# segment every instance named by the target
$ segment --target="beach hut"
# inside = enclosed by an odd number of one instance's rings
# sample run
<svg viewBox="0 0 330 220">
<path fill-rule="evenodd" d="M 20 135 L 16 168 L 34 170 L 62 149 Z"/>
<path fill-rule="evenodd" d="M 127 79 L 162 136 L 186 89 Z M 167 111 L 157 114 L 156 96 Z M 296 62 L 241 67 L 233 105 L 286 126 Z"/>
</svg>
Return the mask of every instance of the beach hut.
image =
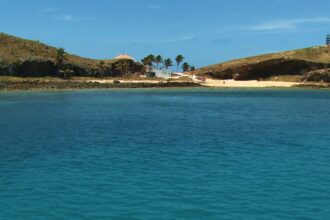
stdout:
<svg viewBox="0 0 330 220">
<path fill-rule="evenodd" d="M 172 71 L 163 69 L 158 69 L 153 67 L 147 66 L 147 68 L 146 77 L 150 77 L 165 78 L 165 79 L 173 77 L 172 76 Z"/>
<path fill-rule="evenodd" d="M 168 70 L 159 70 L 158 69 L 154 70 L 154 71 L 156 75 L 156 77 L 161 78 L 166 78 L 164 79 L 168 78 L 171 78 L 172 74 L 172 71 Z"/>
</svg>

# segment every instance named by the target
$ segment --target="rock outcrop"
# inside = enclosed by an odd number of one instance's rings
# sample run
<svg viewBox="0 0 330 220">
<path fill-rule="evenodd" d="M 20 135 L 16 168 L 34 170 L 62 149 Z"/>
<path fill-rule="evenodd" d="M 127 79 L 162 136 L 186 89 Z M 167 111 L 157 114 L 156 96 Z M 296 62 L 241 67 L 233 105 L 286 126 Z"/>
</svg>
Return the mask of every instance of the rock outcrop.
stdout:
<svg viewBox="0 0 330 220">
<path fill-rule="evenodd" d="M 307 82 L 321 82 L 330 83 L 330 69 L 328 68 L 324 69 L 321 69 L 313 71 L 308 72 L 305 76 L 303 80 Z"/>
</svg>

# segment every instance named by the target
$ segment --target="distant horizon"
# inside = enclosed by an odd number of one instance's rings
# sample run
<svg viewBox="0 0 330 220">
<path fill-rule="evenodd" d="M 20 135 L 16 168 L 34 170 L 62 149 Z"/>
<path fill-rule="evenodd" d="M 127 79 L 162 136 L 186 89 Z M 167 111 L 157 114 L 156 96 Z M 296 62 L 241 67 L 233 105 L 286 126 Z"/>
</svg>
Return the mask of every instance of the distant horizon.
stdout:
<svg viewBox="0 0 330 220">
<path fill-rule="evenodd" d="M 328 13 L 330 2 L 323 0 L 315 0 L 312 5 L 309 0 L 272 0 L 265 3 L 261 0 L 254 0 L 247 2 L 243 0 L 225 1 L 207 0 L 203 2 L 177 2 L 173 0 L 164 1 L 160 0 L 142 0 L 138 2 L 133 2 L 128 0 L 116 1 L 99 0 L 95 2 L 71 0 L 51 0 L 46 2 L 41 0 L 31 0 L 28 5 L 22 0 L 13 1 L 4 0 L 0 2 L 0 18 L 1 32 L 26 39 L 37 40 L 55 47 L 63 47 L 68 52 L 83 57 L 94 59 L 110 59 L 125 52 L 139 61 L 149 54 L 160 55 L 174 59 L 176 55 L 181 54 L 185 57 L 187 62 L 197 68 L 226 61 L 252 56 L 324 45 L 326 36 L 330 31 L 330 17 Z M 23 3 L 24 7 L 20 7 Z"/>
</svg>

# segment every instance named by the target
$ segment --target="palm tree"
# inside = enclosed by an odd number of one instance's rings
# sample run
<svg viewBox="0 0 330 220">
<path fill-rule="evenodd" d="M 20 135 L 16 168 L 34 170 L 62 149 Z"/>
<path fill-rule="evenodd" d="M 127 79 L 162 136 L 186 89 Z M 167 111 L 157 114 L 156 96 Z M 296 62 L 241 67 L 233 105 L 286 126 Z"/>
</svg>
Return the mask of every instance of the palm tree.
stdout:
<svg viewBox="0 0 330 220">
<path fill-rule="evenodd" d="M 147 58 L 148 57 L 144 57 L 141 61 L 143 65 L 146 65 L 144 66 L 148 65 L 148 61 L 149 62 Z"/>
<path fill-rule="evenodd" d="M 168 58 L 164 60 L 164 65 L 167 70 L 170 66 L 173 66 L 173 63 L 171 59 L 172 58 Z"/>
<path fill-rule="evenodd" d="M 155 56 L 151 54 L 141 60 L 141 62 L 145 65 L 152 66 L 153 64 L 154 61 L 155 63 Z"/>
<path fill-rule="evenodd" d="M 65 58 L 65 55 L 66 53 L 64 48 L 59 48 L 57 49 L 56 58 L 56 65 L 58 69 L 61 69 L 63 66 Z"/>
<path fill-rule="evenodd" d="M 186 62 L 182 64 L 183 73 L 184 72 L 186 72 L 190 70 L 190 65 Z"/>
<path fill-rule="evenodd" d="M 152 54 L 148 55 L 147 57 L 150 61 L 152 64 L 155 60 L 155 56 Z"/>
<path fill-rule="evenodd" d="M 107 74 L 104 73 L 106 72 L 105 69 L 106 71 L 106 66 L 104 61 L 102 60 L 100 60 L 98 66 L 99 70 L 98 75 L 99 77 L 103 77 Z"/>
<path fill-rule="evenodd" d="M 180 65 L 183 61 L 185 59 L 182 55 L 178 55 L 175 59 L 177 64 L 177 70 L 178 70 Z"/>
<path fill-rule="evenodd" d="M 159 66 L 159 64 L 163 62 L 163 59 L 161 55 L 159 55 L 155 57 L 155 62 L 157 66 L 157 70 Z"/>
</svg>

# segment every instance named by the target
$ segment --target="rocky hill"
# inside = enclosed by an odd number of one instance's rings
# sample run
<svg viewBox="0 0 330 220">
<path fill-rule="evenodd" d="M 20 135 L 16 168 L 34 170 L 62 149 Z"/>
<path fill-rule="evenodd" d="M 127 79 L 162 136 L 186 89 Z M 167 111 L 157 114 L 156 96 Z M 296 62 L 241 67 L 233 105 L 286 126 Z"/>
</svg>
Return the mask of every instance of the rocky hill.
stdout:
<svg viewBox="0 0 330 220">
<path fill-rule="evenodd" d="M 218 79 L 233 79 L 241 80 L 264 79 L 275 76 L 290 75 L 295 75 L 306 76 L 313 71 L 327 68 L 330 63 L 330 47 L 324 46 L 315 47 L 277 53 L 263 55 L 241 59 L 231 61 L 214 65 L 201 68 L 191 72 L 191 74 L 200 75 Z"/>
<path fill-rule="evenodd" d="M 27 40 L 2 33 L 0 33 L 0 75 L 23 76 L 55 76 L 59 73 L 56 67 L 56 60 L 57 48 L 44 44 L 38 41 Z M 100 67 L 100 60 L 90 59 L 81 57 L 67 53 L 66 52 L 64 62 L 64 68 L 69 70 L 76 76 L 89 76 L 110 75 L 119 76 L 125 74 L 118 67 L 118 63 L 122 62 L 122 60 L 104 60 L 102 63 L 103 67 Z M 140 64 L 130 61 L 126 64 L 125 72 L 134 72 L 139 71 Z"/>
</svg>

